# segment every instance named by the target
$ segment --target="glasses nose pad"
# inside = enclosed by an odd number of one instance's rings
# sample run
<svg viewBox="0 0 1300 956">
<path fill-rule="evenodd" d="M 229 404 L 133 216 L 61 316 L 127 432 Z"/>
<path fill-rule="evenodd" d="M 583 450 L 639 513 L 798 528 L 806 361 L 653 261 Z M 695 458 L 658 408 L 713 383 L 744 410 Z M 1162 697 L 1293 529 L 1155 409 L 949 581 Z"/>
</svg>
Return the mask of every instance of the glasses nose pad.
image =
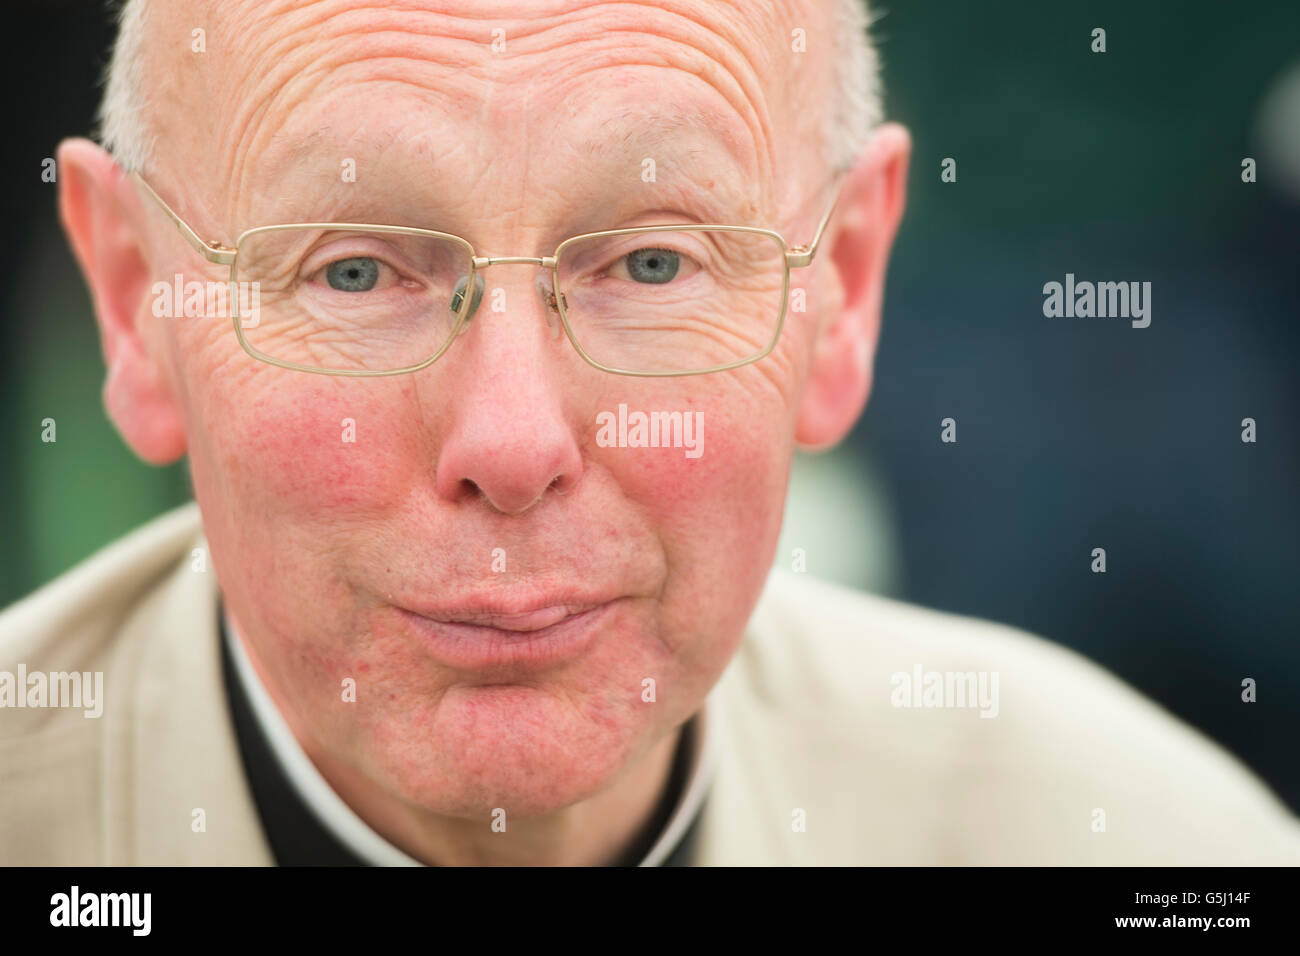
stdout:
<svg viewBox="0 0 1300 956">
<path fill-rule="evenodd" d="M 545 314 L 548 330 L 553 338 L 558 338 L 561 332 L 557 302 L 557 293 L 550 288 L 546 280 L 539 276 L 536 282 L 536 287 L 546 304 Z M 564 299 L 563 294 L 559 293 L 559 298 Z M 567 301 L 564 302 L 567 308 Z"/>
<path fill-rule="evenodd" d="M 468 324 L 475 314 L 482 300 L 485 284 L 482 277 L 475 275 L 474 280 L 474 292 L 464 324 L 461 329 L 462 333 L 468 328 Z M 458 315 L 463 304 L 468 283 L 468 276 L 462 276 L 457 282 L 449 303 L 449 307 L 453 317 Z"/>
</svg>

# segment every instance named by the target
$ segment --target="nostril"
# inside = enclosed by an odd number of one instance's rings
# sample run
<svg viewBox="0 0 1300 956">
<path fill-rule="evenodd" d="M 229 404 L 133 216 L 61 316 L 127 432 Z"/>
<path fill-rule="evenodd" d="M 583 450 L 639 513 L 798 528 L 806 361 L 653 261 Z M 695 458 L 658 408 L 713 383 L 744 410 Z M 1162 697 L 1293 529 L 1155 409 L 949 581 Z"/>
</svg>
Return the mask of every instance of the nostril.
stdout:
<svg viewBox="0 0 1300 956">
<path fill-rule="evenodd" d="M 485 497 L 482 490 L 476 482 L 468 478 L 463 478 L 459 483 L 460 494 L 463 500 L 471 500 L 480 497 Z"/>
</svg>

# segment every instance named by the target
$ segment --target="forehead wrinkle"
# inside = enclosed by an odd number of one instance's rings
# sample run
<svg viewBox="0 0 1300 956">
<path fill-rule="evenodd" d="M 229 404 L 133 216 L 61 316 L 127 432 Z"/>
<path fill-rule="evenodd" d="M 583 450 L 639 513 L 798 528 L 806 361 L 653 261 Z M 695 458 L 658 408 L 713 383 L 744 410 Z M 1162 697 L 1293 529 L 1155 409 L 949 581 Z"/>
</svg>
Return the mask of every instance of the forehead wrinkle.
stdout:
<svg viewBox="0 0 1300 956">
<path fill-rule="evenodd" d="M 770 51 L 754 39 L 755 33 L 737 18 L 715 17 L 728 8 L 723 3 L 693 4 L 678 1 L 654 4 L 629 2 L 619 4 L 614 24 L 586 42 L 594 48 L 581 57 L 585 72 L 602 67 L 653 66 L 684 70 L 714 89 L 749 129 L 760 179 L 769 182 L 778 165 L 772 111 L 762 77 L 768 74 L 772 65 Z M 582 11 L 587 15 L 568 28 L 576 32 L 590 28 L 585 21 L 596 19 L 603 7 Z M 635 14 L 626 9 L 635 6 Z"/>
<path fill-rule="evenodd" d="M 453 87 L 472 85 L 473 79 L 486 72 L 482 56 L 490 37 L 480 24 L 421 2 L 397 4 L 390 0 L 383 5 L 356 4 L 355 0 L 316 0 L 305 5 L 299 0 L 257 6 L 252 23 L 239 31 L 241 37 L 251 37 L 253 42 L 243 45 L 245 59 L 252 63 L 269 62 L 270 70 L 233 70 L 238 80 L 223 99 L 238 106 L 228 126 L 243 131 L 224 145 L 219 157 L 233 187 L 244 184 L 238 169 L 242 157 L 257 156 L 260 141 L 271 139 L 271 133 L 259 135 L 259 126 L 271 119 L 272 131 L 284 118 L 274 113 L 280 101 L 303 89 L 309 94 L 334 71 L 354 65 L 371 72 L 366 78 L 383 79 L 386 68 L 395 81 L 408 83 L 423 70 L 441 70 L 441 80 Z M 468 100 L 473 91 L 453 89 Z M 399 63 L 412 65 L 404 77 Z M 430 44 L 436 43 L 437 57 L 431 56 Z"/>
<path fill-rule="evenodd" d="M 669 145 L 675 135 L 688 128 L 699 128 L 724 149 L 741 170 L 765 183 L 775 165 L 771 137 L 765 134 L 768 122 L 738 113 L 724 91 L 701 74 L 660 58 L 620 59 L 612 52 L 607 58 L 594 54 L 584 57 L 583 71 L 556 79 L 566 102 L 576 104 L 592 97 L 583 88 L 617 89 L 624 86 L 641 98 L 611 104 L 604 97 L 597 104 L 608 116 L 600 125 L 611 134 L 587 143 L 588 154 L 602 157 L 616 153 L 629 154 L 633 149 L 657 142 Z M 644 100 L 648 87 L 644 80 L 647 71 L 662 71 L 688 76 L 688 85 L 662 85 L 657 89 L 673 93 L 692 91 L 697 86 L 713 95 L 706 99 L 694 98 L 687 105 L 669 100 L 660 103 Z M 582 116 L 585 108 L 574 105 L 568 109 L 564 119 L 574 120 Z M 593 83 L 594 74 L 609 72 L 610 78 Z M 718 96 L 726 107 L 717 108 Z"/>
<path fill-rule="evenodd" d="M 257 194 L 284 181 L 290 171 L 313 170 L 336 187 L 340 181 L 341 159 L 353 158 L 360 169 L 373 168 L 373 159 L 396 147 L 407 150 L 413 158 L 438 156 L 444 160 L 462 149 L 460 142 L 439 141 L 433 131 L 374 122 L 371 116 L 348 117 L 338 122 L 320 114 L 321 107 L 329 104 L 311 93 L 321 90 L 321 83 L 293 83 L 272 92 L 270 100 L 249 119 L 248 128 L 234 152 L 227 180 L 229 213 L 236 218 L 247 216 L 250 204 Z M 340 80 L 354 91 L 376 86 L 379 95 L 393 95 L 393 84 L 411 90 L 430 109 L 454 117 L 459 100 L 453 91 L 434 90 L 380 74 L 369 76 L 363 81 Z"/>
<path fill-rule="evenodd" d="M 218 98 L 234 114 L 218 125 L 223 143 L 211 158 L 220 163 L 230 187 L 238 186 L 280 123 L 279 105 L 294 95 L 306 102 L 315 84 L 322 84 L 334 70 L 384 52 L 393 57 L 394 72 L 439 70 L 443 81 L 458 86 L 457 94 L 490 92 L 487 82 L 506 88 L 535 63 L 542 65 L 557 47 L 586 43 L 612 66 L 657 64 L 690 72 L 717 91 L 750 130 L 759 182 L 772 183 L 778 163 L 772 106 L 763 77 L 785 74 L 779 61 L 775 14 L 761 6 L 746 8 L 714 2 L 704 5 L 675 0 L 657 6 L 632 2 L 577 7 L 571 2 L 526 22 L 479 7 L 431 10 L 429 3 L 403 4 L 400 9 L 344 6 L 342 0 L 319 0 L 308 5 L 277 3 L 242 8 L 243 17 L 222 17 L 224 37 L 237 49 L 244 68 L 227 68 L 224 95 Z M 504 25 L 509 51 L 502 56 L 491 52 L 489 26 Z M 592 67 L 582 56 L 573 58 L 583 73 Z M 436 58 L 430 55 L 430 43 L 437 40 Z"/>
<path fill-rule="evenodd" d="M 790 229 L 809 216 L 809 198 L 822 195 L 824 162 L 820 120 L 824 106 L 809 110 L 805 104 L 824 104 L 829 97 L 831 55 L 794 54 L 791 45 L 793 27 L 805 27 L 810 37 L 810 52 L 822 44 L 827 51 L 834 51 L 834 5 L 828 0 L 782 0 L 778 3 L 758 3 L 753 0 L 655 0 L 651 3 L 629 3 L 623 6 L 642 6 L 654 14 L 697 26 L 707 40 L 687 54 L 701 68 L 697 75 L 715 88 L 748 125 L 753 141 L 756 176 L 763 189 L 763 204 Z M 644 32 L 646 21 L 629 17 L 622 33 Z"/>
<path fill-rule="evenodd" d="M 435 64 L 426 57 L 403 58 L 390 52 L 383 60 L 373 59 L 357 62 L 357 46 L 337 45 L 324 56 L 314 56 L 311 44 L 303 44 L 292 54 L 279 58 L 275 68 L 251 81 L 251 85 L 231 98 L 238 106 L 229 127 L 240 131 L 225 143 L 218 160 L 229 188 L 230 213 L 241 211 L 251 178 L 266 151 L 299 110 L 319 107 L 319 94 L 335 77 L 339 83 L 352 80 L 337 73 L 353 65 L 366 71 L 365 83 L 399 83 L 414 89 L 423 98 L 450 104 L 467 99 L 463 88 L 473 81 L 464 73 L 456 77 L 442 62 Z M 316 127 L 306 134 L 307 140 L 287 145 L 289 152 L 298 158 L 308 155 L 318 144 L 328 140 L 329 127 Z M 445 82 L 439 90 L 412 82 L 411 75 L 435 67 L 443 70 Z M 393 35 L 403 47 L 412 41 L 406 35 Z M 297 60 L 310 58 L 311 66 L 299 69 Z"/>
</svg>

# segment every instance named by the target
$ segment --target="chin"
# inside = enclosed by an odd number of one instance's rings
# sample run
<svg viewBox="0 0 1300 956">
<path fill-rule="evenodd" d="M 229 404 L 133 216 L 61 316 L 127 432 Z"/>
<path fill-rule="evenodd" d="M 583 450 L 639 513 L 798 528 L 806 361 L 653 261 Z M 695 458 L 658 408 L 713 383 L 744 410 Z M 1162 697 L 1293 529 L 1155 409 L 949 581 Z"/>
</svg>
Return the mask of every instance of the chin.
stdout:
<svg viewBox="0 0 1300 956">
<path fill-rule="evenodd" d="M 612 710 L 601 703 L 597 694 L 574 699 L 557 691 L 522 685 L 482 685 L 449 688 L 435 709 L 405 722 L 407 733 L 390 748 L 377 740 L 370 755 L 384 754 L 379 767 L 371 758 L 372 776 L 407 803 L 436 814 L 489 822 L 494 809 L 503 808 L 508 818 L 529 818 L 548 814 L 590 798 L 611 786 L 623 769 L 650 744 L 647 714 L 637 711 L 634 701 Z"/>
</svg>

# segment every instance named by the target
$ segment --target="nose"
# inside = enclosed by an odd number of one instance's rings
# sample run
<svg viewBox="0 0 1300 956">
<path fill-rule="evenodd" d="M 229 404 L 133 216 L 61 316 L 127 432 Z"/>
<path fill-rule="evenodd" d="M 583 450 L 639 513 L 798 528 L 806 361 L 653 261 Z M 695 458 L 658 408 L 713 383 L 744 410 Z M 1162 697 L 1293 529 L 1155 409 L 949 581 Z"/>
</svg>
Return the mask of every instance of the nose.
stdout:
<svg viewBox="0 0 1300 956">
<path fill-rule="evenodd" d="M 566 379 L 575 365 L 554 358 L 569 347 L 549 333 L 547 307 L 536 287 L 522 283 L 510 288 L 503 284 L 493 288 L 494 309 L 479 309 L 475 322 L 476 334 L 463 337 L 449 354 L 449 377 L 441 382 L 441 389 L 452 389 L 439 400 L 450 416 L 437 457 L 436 482 L 438 496 L 448 501 L 465 502 L 479 499 L 500 513 L 517 517 L 546 500 L 549 492 L 564 494 L 578 483 L 583 466 L 580 444 L 565 407 L 572 391 Z M 480 276 L 476 276 L 475 300 L 484 299 Z M 495 309 L 498 291 L 507 304 L 503 312 Z M 535 258 L 517 262 L 539 265 Z M 467 284 L 457 290 L 464 296 Z"/>
</svg>

